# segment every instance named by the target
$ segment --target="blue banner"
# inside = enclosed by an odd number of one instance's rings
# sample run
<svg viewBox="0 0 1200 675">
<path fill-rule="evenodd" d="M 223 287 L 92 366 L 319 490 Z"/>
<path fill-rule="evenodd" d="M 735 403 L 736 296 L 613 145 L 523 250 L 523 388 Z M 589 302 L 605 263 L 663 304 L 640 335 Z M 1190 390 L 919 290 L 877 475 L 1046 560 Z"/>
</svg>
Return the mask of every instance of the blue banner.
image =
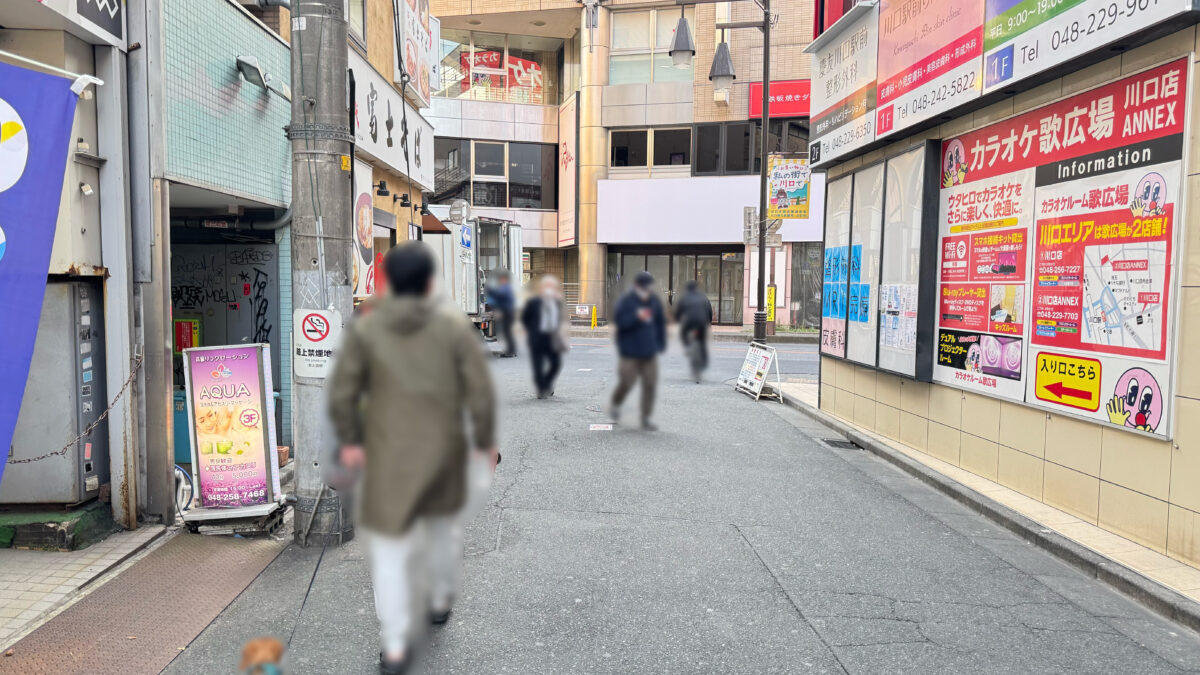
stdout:
<svg viewBox="0 0 1200 675">
<path fill-rule="evenodd" d="M 0 479 L 7 461 L 30 366 L 45 291 L 77 96 L 71 89 L 71 80 L 0 63 L 0 460 Z"/>
</svg>

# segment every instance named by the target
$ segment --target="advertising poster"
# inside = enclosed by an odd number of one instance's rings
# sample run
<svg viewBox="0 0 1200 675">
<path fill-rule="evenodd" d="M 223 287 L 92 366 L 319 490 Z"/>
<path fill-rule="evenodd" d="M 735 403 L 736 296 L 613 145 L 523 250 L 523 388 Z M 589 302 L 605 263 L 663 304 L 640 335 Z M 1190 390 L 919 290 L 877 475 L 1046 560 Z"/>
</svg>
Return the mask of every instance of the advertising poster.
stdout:
<svg viewBox="0 0 1200 675">
<path fill-rule="evenodd" d="M 851 229 L 847 311 L 847 359 L 872 367 L 876 364 L 878 313 L 878 302 L 876 296 L 879 280 L 883 213 L 884 164 L 880 163 L 854 173 L 853 220 Z"/>
<path fill-rule="evenodd" d="M 373 178 L 371 165 L 354 159 L 355 176 L 354 180 L 355 188 L 353 207 L 354 229 L 354 243 L 352 249 L 353 273 L 352 282 L 353 294 L 355 298 L 369 297 L 375 293 L 375 277 L 373 245 Z"/>
<path fill-rule="evenodd" d="M 1171 294 L 1180 196 L 1189 64 L 1184 58 L 1113 82 L 945 142 L 942 151 L 939 346 L 935 380 L 1162 436 L 1169 434 L 1172 358 L 1169 340 L 1175 316 Z"/>
<path fill-rule="evenodd" d="M 71 80 L 0 63 L 0 293 L 4 306 L 4 318 L 0 323 L 0 448 L 7 459 L 25 389 L 39 325 L 56 225 L 77 98 Z M 0 460 L 0 477 L 6 463 Z"/>
<path fill-rule="evenodd" d="M 577 155 L 578 95 L 572 95 L 559 108 L 559 128 L 558 178 L 559 194 L 557 225 L 557 239 L 559 247 L 574 246 L 577 238 L 576 216 L 577 195 Z"/>
<path fill-rule="evenodd" d="M 274 412 L 271 398 L 269 353 L 265 344 L 244 346 L 196 348 L 185 351 L 185 370 L 194 462 L 193 473 L 199 487 L 198 495 L 202 508 L 222 508 L 265 504 L 272 500 L 278 490 L 276 483 L 277 453 L 272 421 Z"/>
<path fill-rule="evenodd" d="M 400 8 L 399 28 L 402 35 L 404 69 L 410 77 L 408 92 L 419 108 L 428 108 L 431 104 L 431 90 L 438 89 L 439 83 L 432 81 L 437 55 L 435 51 L 434 33 L 430 15 L 429 0 L 401 0 L 398 4 Z M 401 82 L 401 65 L 396 61 L 394 79 L 397 84 Z M 393 61 L 398 58 L 394 54 Z"/>
<path fill-rule="evenodd" d="M 883 137 L 950 110 L 981 95 L 984 9 L 982 2 L 963 2 L 959 0 L 880 0 L 879 19 L 877 137 Z"/>
<path fill-rule="evenodd" d="M 827 194 L 827 213 L 824 252 L 822 296 L 821 353 L 844 358 L 846 354 L 846 328 L 849 300 L 850 259 L 851 255 L 850 239 L 852 176 L 847 176 L 829 183 Z"/>
<path fill-rule="evenodd" d="M 1034 0 L 986 0 L 984 35 L 984 93 L 1003 87 L 1102 47 L 1154 24 L 1191 10 L 1191 0 Z"/>
<path fill-rule="evenodd" d="M 818 72 L 812 83 L 812 100 L 810 160 L 813 165 L 830 162 L 836 158 L 875 140 L 877 30 L 879 13 L 877 6 L 840 32 L 834 41 L 814 53 L 814 68 Z"/>
<path fill-rule="evenodd" d="M 767 219 L 807 219 L 809 215 L 809 196 L 811 172 L 807 157 L 796 157 L 779 154 L 771 154 L 768 158 L 769 171 Z"/>
<path fill-rule="evenodd" d="M 922 206 L 926 172 L 924 149 L 917 149 L 887 160 L 885 181 L 882 256 L 879 285 L 879 306 L 878 367 L 911 377 L 916 376 L 916 362 L 923 212 Z"/>
</svg>

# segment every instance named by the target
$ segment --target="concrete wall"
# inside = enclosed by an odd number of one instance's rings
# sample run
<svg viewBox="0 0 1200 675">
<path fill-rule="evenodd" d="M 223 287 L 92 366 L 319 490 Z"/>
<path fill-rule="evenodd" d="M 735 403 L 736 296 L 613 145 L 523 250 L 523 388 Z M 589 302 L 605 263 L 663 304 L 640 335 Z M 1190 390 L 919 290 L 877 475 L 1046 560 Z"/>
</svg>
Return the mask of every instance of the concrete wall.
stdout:
<svg viewBox="0 0 1200 675">
<path fill-rule="evenodd" d="M 229 0 L 196 0 L 190 3 L 169 2 L 163 4 L 164 86 L 166 129 L 166 178 L 283 207 L 291 200 L 290 146 L 282 129 L 290 120 L 290 103 L 280 96 L 242 80 L 235 63 L 238 56 L 256 56 L 263 70 L 279 83 L 290 83 L 290 49 L 282 39 Z M 207 17 L 205 21 L 195 20 L 200 15 Z"/>
<path fill-rule="evenodd" d="M 558 105 L 547 106 L 498 102 L 440 98 L 434 98 L 433 105 L 424 116 L 433 124 L 437 137 L 446 137 L 557 144 L 558 140 Z"/>
<path fill-rule="evenodd" d="M 1200 265 L 1200 226 L 1182 221 L 1183 262 L 1175 271 L 1181 280 L 1173 442 L 1163 441 L 936 384 L 914 382 L 830 358 L 821 358 L 821 407 L 834 415 L 1066 511 L 1082 519 L 1184 561 L 1200 565 Z M 1194 51 L 1200 34 L 1192 27 L 1030 90 L 917 136 L 934 139 L 955 136 Z M 1200 144 L 1191 136 L 1186 181 L 1188 214 L 1200 205 Z M 900 143 L 835 166 L 829 173 L 830 180 L 901 149 Z M 1200 83 L 1193 75 L 1191 113 L 1194 125 Z"/>
</svg>

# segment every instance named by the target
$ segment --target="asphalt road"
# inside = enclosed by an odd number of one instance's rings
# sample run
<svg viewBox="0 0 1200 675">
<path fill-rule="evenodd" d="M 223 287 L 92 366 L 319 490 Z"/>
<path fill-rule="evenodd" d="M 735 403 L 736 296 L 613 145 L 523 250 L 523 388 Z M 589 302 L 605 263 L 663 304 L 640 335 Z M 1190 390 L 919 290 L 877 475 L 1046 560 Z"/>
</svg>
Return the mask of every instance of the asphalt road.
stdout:
<svg viewBox="0 0 1200 675">
<path fill-rule="evenodd" d="M 449 624 L 432 631 L 428 673 L 1174 673 L 1200 668 L 1200 639 L 865 452 L 835 449 L 819 441 L 837 435 L 777 403 L 753 402 L 725 384 L 737 373 L 738 355 L 720 348 L 706 384 L 686 382 L 684 360 L 675 348 L 664 360 L 655 434 L 624 428 L 591 430 L 613 385 L 614 355 L 607 345 L 576 340 L 553 400 L 534 399 L 525 358 L 495 360 L 495 373 L 504 400 L 502 462 L 487 510 L 467 527 L 466 586 Z M 166 671 L 182 673 L 231 671 L 242 642 L 260 633 L 290 638 L 290 672 L 373 673 L 379 646 L 362 541 L 325 551 L 289 547 Z M 812 361 L 804 346 L 785 356 L 790 370 Z M 202 582 L 219 584 L 219 574 L 207 572 Z"/>
</svg>

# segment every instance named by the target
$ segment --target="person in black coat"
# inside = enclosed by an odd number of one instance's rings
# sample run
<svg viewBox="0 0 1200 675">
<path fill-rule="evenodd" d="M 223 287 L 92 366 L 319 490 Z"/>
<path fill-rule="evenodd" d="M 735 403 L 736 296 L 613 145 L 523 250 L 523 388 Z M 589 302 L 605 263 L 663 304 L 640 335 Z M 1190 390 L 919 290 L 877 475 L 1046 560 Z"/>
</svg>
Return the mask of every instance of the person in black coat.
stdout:
<svg viewBox="0 0 1200 675">
<path fill-rule="evenodd" d="M 512 332 L 516 309 L 516 298 L 511 283 L 511 277 L 506 270 L 501 269 L 495 275 L 494 282 L 486 288 L 486 303 L 498 313 L 496 319 L 504 340 L 505 347 L 501 357 L 516 357 L 516 345 Z"/>
<path fill-rule="evenodd" d="M 695 343 L 698 350 L 698 357 L 692 364 L 692 377 L 696 382 L 700 382 L 703 371 L 707 368 L 708 360 L 707 339 L 713 316 L 712 305 L 707 296 L 699 290 L 698 281 L 691 280 L 687 282 L 685 292 L 675 304 L 675 318 L 680 326 L 681 340 L 687 349 Z"/>
<path fill-rule="evenodd" d="M 662 303 L 653 291 L 654 279 L 650 272 L 642 271 L 635 277 L 634 286 L 619 299 L 613 314 L 615 320 L 617 349 L 619 354 L 618 385 L 612 396 L 610 414 L 614 422 L 619 421 L 620 406 L 636 381 L 640 379 L 642 387 L 641 408 L 641 424 L 644 429 L 652 431 L 657 427 L 650 421 L 658 375 L 657 356 L 666 349 L 666 321 Z"/>
<path fill-rule="evenodd" d="M 562 334 L 565 321 L 565 307 L 558 280 L 552 276 L 544 276 L 541 282 L 541 292 L 527 301 L 522 312 L 521 321 L 527 333 L 529 347 L 532 357 L 534 383 L 540 400 L 554 395 L 554 384 L 561 368 L 561 356 L 566 350 L 566 341 Z"/>
</svg>

